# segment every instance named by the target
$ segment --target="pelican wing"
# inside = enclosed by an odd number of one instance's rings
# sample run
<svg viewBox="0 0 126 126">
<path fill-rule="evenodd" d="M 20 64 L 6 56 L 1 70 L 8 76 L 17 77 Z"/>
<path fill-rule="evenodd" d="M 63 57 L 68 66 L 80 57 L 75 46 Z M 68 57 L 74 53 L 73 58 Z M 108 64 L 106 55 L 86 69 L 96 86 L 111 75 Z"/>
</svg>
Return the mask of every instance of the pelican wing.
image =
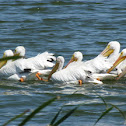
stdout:
<svg viewBox="0 0 126 126">
<path fill-rule="evenodd" d="M 35 72 L 41 70 L 47 69 L 49 67 L 53 67 L 54 63 L 49 61 L 47 61 L 51 58 L 55 60 L 55 58 L 52 54 L 52 53 L 45 52 L 43 53 L 38 55 L 34 57 L 26 59 L 20 59 L 13 62 L 7 64 L 0 69 L 0 76 L 4 78 L 11 77 L 9 78 L 14 78 L 14 75 L 16 79 L 17 78 L 23 76 L 25 77 L 30 74 L 34 71 Z M 29 71 L 26 71 L 27 70 Z M 17 76 L 19 77 L 16 77 Z"/>
<path fill-rule="evenodd" d="M 45 53 L 38 54 L 36 57 L 30 58 L 29 59 L 30 62 L 34 62 L 33 63 L 37 70 L 38 69 L 45 69 L 51 67 L 55 66 L 54 65 L 54 62 L 53 64 L 52 60 L 55 61 L 56 60 L 55 55 L 54 57 L 52 53 L 44 52 Z"/>
</svg>

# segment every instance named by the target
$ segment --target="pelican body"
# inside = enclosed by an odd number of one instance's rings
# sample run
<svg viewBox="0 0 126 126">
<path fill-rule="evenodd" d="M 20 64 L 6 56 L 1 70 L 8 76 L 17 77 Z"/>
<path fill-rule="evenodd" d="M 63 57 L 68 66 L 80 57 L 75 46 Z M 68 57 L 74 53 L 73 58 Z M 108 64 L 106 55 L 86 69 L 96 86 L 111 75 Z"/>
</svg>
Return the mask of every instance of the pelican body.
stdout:
<svg viewBox="0 0 126 126">
<path fill-rule="evenodd" d="M 90 76 L 88 72 L 87 72 L 80 66 L 81 67 L 76 67 L 78 63 L 76 62 L 69 64 L 66 68 L 62 69 L 64 64 L 64 58 L 62 56 L 58 56 L 56 62 L 56 63 L 51 72 L 50 73 L 49 77 L 48 75 L 48 80 L 50 80 L 50 79 L 55 82 L 60 83 L 79 83 L 79 79 L 80 81 L 81 79 L 82 83 L 99 83 L 101 84 L 102 82 L 97 80 Z"/>
<path fill-rule="evenodd" d="M 95 58 L 91 60 L 85 62 L 85 66 L 93 73 L 102 73 L 107 71 L 112 65 L 115 61 L 117 56 L 119 55 L 120 47 L 120 43 L 116 41 L 113 41 L 109 42 L 107 46 L 102 52 L 103 53 L 101 53 Z"/>
<path fill-rule="evenodd" d="M 5 79 L 20 80 L 18 79 L 22 77 L 26 78 L 27 75 L 38 72 L 40 69 L 41 73 L 42 71 L 44 72 L 45 70 L 54 66 L 54 63 L 49 61 L 50 59 L 54 59 L 54 60 L 56 59 L 53 55 L 52 53 L 45 52 L 43 53 L 37 55 L 37 56 L 30 58 L 26 59 L 22 59 L 22 58 L 18 60 L 16 60 L 11 63 L 7 64 L 0 69 L 0 77 Z M 49 71 L 51 71 L 50 68 Z"/>
<path fill-rule="evenodd" d="M 82 68 L 86 71 L 90 71 L 92 74 L 94 79 L 95 78 L 99 78 L 100 80 L 104 80 L 112 78 L 114 78 L 117 76 L 114 74 L 109 75 L 111 74 L 106 74 L 106 71 L 112 66 L 119 54 L 120 48 L 120 43 L 116 41 L 112 41 L 110 42 L 109 42 L 105 49 L 96 57 L 93 59 L 86 61 L 82 61 L 83 57 L 82 53 L 80 52 L 75 52 L 72 56 L 71 60 L 69 62 L 66 66 L 65 68 L 69 66 L 70 65 L 71 65 L 75 62 L 79 62 L 75 64 L 78 69 L 81 65 L 81 69 Z"/>
<path fill-rule="evenodd" d="M 109 42 L 107 46 L 98 56 L 93 59 L 86 61 L 85 62 L 81 60 L 83 59 L 82 56 L 81 52 L 79 53 L 78 54 L 78 55 L 73 54 L 73 55 L 67 66 L 72 62 L 74 61 L 75 62 L 77 61 L 82 62 L 81 65 L 86 68 L 84 69 L 93 73 L 97 73 L 106 72 L 112 65 L 115 61 L 115 58 L 119 55 L 120 47 L 120 43 L 116 41 L 112 41 L 110 42 Z"/>
</svg>

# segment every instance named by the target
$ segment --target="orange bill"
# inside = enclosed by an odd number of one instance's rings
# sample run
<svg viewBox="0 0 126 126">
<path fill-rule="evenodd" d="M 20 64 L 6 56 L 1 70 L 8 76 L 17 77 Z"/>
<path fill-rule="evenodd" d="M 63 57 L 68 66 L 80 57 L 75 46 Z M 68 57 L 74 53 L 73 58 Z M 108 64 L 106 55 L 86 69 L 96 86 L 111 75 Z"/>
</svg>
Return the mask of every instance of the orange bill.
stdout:
<svg viewBox="0 0 126 126">
<path fill-rule="evenodd" d="M 109 73 L 119 64 L 126 59 L 126 56 L 122 56 L 122 52 L 120 55 L 113 65 L 107 72 L 108 73 Z"/>
<path fill-rule="evenodd" d="M 48 78 L 49 81 L 50 79 L 52 75 L 52 74 L 56 72 L 59 66 L 59 63 L 56 63 L 49 75 Z"/>
<path fill-rule="evenodd" d="M 74 57 L 74 54 L 68 63 L 64 68 L 65 68 L 71 63 L 78 60 L 77 59 L 77 58 Z"/>
</svg>

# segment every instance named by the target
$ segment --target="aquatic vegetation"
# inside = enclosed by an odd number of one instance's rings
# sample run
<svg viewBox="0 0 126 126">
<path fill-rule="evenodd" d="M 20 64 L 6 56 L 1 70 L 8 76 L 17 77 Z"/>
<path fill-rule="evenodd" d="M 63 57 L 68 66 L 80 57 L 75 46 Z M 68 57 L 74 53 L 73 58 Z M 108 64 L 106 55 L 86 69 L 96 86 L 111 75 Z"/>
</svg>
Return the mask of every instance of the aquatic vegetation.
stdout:
<svg viewBox="0 0 126 126">
<path fill-rule="evenodd" d="M 8 57 L 0 58 L 0 61 L 8 60 L 12 59 L 13 60 L 15 60 L 23 57 L 21 56 L 10 56 Z"/>
<path fill-rule="evenodd" d="M 119 112 L 123 117 L 125 121 L 124 122 L 126 121 L 126 116 L 124 114 L 117 106 L 110 103 L 107 103 L 104 98 L 99 95 L 98 94 L 99 99 L 100 97 L 106 107 L 106 110 L 103 112 L 102 113 L 99 118 L 98 118 L 93 126 L 94 126 L 107 114 L 113 109 L 114 109 L 114 108 L 118 110 Z M 110 108 L 109 106 L 110 104 Z"/>
<path fill-rule="evenodd" d="M 63 122 L 75 112 L 78 108 L 79 107 L 85 104 L 86 103 L 82 103 L 82 104 L 77 105 L 72 109 L 68 111 L 65 115 L 61 117 L 57 120 L 57 119 L 59 116 L 62 110 L 62 109 L 65 105 L 65 104 L 61 106 L 61 107 L 58 112 L 54 116 L 52 120 L 49 124 L 49 126 L 57 126 L 61 123 Z M 52 98 L 49 100 L 43 103 L 32 112 L 28 115 L 25 118 L 20 124 L 17 125 L 19 126 L 23 126 L 28 122 L 38 113 L 43 109 L 46 107 L 47 107 L 56 100 L 60 99 L 60 96 L 58 96 L 53 98 Z M 126 121 L 126 117 L 125 115 L 117 106 L 110 103 L 107 103 L 104 98 L 99 95 L 96 95 L 103 101 L 103 105 L 107 106 L 106 107 L 106 110 L 103 112 L 102 112 L 100 116 L 96 121 L 93 126 L 94 126 L 105 116 L 112 110 L 114 109 L 114 108 L 118 110 L 119 113 L 123 116 L 124 120 L 125 121 Z M 2 126 L 5 126 L 11 122 L 23 116 L 28 112 L 30 111 L 28 110 L 27 110 L 22 113 L 18 115 L 17 115 L 8 121 L 3 124 Z M 75 92 L 72 94 L 73 95 Z"/>
<path fill-rule="evenodd" d="M 24 119 L 19 125 L 20 126 L 22 126 L 32 118 L 33 118 L 35 114 L 36 114 L 41 110 L 53 102 L 60 97 L 56 97 L 54 98 L 53 98 L 44 103 L 37 108 Z"/>
</svg>

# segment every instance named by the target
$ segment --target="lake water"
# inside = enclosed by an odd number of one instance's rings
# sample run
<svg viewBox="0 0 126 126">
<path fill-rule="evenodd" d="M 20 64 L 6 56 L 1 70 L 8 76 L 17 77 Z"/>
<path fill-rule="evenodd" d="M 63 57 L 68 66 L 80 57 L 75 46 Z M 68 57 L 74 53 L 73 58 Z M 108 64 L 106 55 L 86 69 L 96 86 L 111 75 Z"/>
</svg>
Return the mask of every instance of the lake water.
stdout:
<svg viewBox="0 0 126 126">
<path fill-rule="evenodd" d="M 70 58 L 75 51 L 80 51 L 84 54 L 84 59 L 87 60 L 91 59 L 97 56 L 106 46 L 109 42 L 115 40 L 120 42 L 121 46 L 121 50 L 126 47 L 126 1 L 124 0 L 109 1 L 107 0 L 18 0 L 0 0 L 0 57 L 2 57 L 3 53 L 6 49 L 15 49 L 15 47 L 19 45 L 23 45 L 26 49 L 26 57 L 31 57 L 43 52 L 48 51 L 54 53 L 56 56 L 63 55 L 67 63 Z M 62 126 L 66 126 L 70 125 L 75 126 L 92 126 L 95 122 L 105 110 L 105 106 L 102 100 L 97 96 L 99 95 L 104 98 L 107 103 L 110 103 L 115 105 L 126 114 L 126 83 L 125 79 L 117 81 L 105 81 L 103 85 L 87 84 L 83 84 L 83 86 L 76 85 L 72 84 L 67 85 L 67 84 L 62 85 L 49 82 L 49 83 L 38 81 L 20 82 L 4 80 L 5 81 L 0 81 L 0 125 L 1 125 L 16 115 L 21 113 L 28 109 L 33 110 L 43 103 L 56 96 L 61 96 L 61 99 L 54 102 L 40 112 L 25 125 L 29 126 L 45 126 L 49 124 L 55 115 L 62 106 L 64 106 L 60 116 L 61 117 L 78 104 L 85 103 L 77 109 L 67 120 L 60 124 Z M 118 110 L 114 109 L 96 124 L 98 126 L 124 126 L 124 119 Z M 9 124 L 9 126 L 17 126 L 24 118 L 23 116 Z M 76 90 L 77 92 L 73 94 Z"/>
</svg>

